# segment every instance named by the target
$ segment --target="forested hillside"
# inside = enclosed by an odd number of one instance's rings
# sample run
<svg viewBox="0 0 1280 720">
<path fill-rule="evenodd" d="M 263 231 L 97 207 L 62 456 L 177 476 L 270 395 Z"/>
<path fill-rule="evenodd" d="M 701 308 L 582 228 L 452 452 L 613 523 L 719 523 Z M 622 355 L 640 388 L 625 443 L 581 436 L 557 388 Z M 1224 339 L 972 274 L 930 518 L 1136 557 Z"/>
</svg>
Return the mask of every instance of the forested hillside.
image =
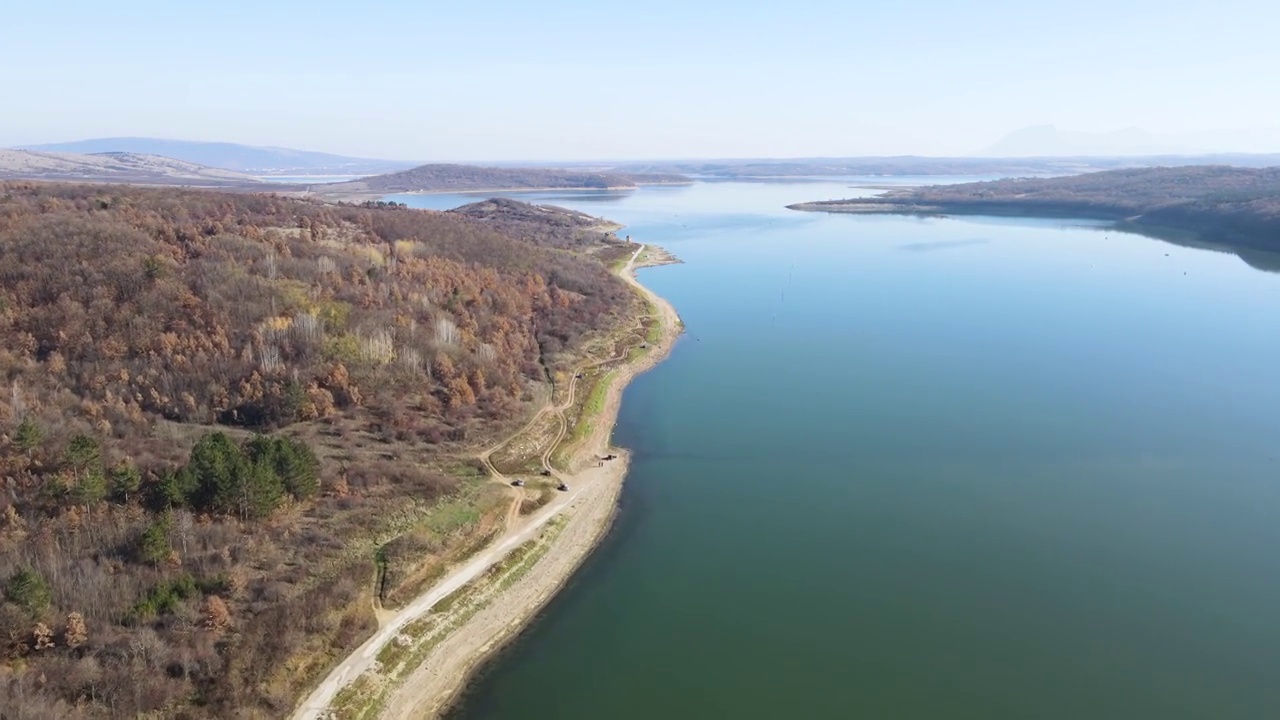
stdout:
<svg viewBox="0 0 1280 720">
<path fill-rule="evenodd" d="M 514 233 L 487 220 L 380 204 L 332 206 L 271 196 L 9 182 L 0 186 L 0 586 L 0 716 L 29 718 L 128 717 L 147 712 L 190 717 L 281 717 L 330 659 L 352 648 L 371 632 L 375 552 L 436 500 L 458 490 L 467 469 L 450 469 L 468 446 L 511 427 L 527 414 L 531 385 L 569 362 L 586 338 L 636 312 L 636 298 L 605 266 L 628 249 L 609 235 L 552 225 L 543 232 Z M 423 559 L 481 530 L 437 528 Z"/>
<path fill-rule="evenodd" d="M 578 211 L 554 206 L 535 205 L 504 198 L 494 198 L 457 207 L 448 213 L 483 221 L 508 235 L 546 246 L 570 249 L 581 249 L 599 244 L 602 236 L 619 227 Z"/>
<path fill-rule="evenodd" d="M 1205 240 L 1231 246 L 1280 251 L 1280 168 L 1245 168 L 1221 166 L 1200 166 L 1111 171 L 1066 177 L 1035 179 L 1014 179 L 951 185 L 928 186 L 889 192 L 879 197 L 807 203 L 791 206 L 796 209 L 841 212 L 896 212 L 1005 213 L 1084 216 L 1120 220 L 1140 227 L 1177 228 L 1198 232 Z"/>
</svg>

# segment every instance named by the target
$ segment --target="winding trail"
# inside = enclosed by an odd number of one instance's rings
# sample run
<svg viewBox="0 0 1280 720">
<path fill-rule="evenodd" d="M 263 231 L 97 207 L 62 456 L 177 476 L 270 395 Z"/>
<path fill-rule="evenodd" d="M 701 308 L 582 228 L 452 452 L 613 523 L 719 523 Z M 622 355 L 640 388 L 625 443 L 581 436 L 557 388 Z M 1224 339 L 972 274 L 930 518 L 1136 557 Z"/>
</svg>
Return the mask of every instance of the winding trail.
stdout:
<svg viewBox="0 0 1280 720">
<path fill-rule="evenodd" d="M 607 358 L 591 360 L 578 365 L 571 372 L 567 396 L 561 403 L 553 405 L 554 387 L 547 400 L 521 429 L 483 451 L 478 457 L 488 474 L 495 480 L 511 487 L 513 497 L 504 520 L 508 532 L 513 531 L 519 521 L 520 509 L 527 494 L 523 487 L 512 486 L 492 461 L 492 455 L 530 430 L 549 412 L 556 413 L 558 426 L 557 433 L 541 455 L 540 462 L 545 474 L 563 482 L 565 477 L 552 465 L 552 457 L 569 431 L 569 423 L 565 414 L 575 403 L 578 380 L 585 371 L 623 359 L 629 351 L 629 347 Z M 620 277 L 641 290 L 647 292 L 633 277 L 635 263 L 647 246 L 641 243 L 628 261 L 618 273 Z M 649 318 L 649 313 L 637 317 L 641 320 Z"/>
<path fill-rule="evenodd" d="M 565 400 L 555 405 L 550 397 L 529 422 L 512 436 L 478 454 L 480 461 L 496 480 L 506 482 L 491 460 L 492 454 L 534 426 L 547 411 L 556 413 L 561 423 L 555 439 L 542 456 L 543 468 L 571 487 L 521 522 L 518 513 L 524 494 L 520 487 L 508 515 L 505 535 L 461 565 L 449 571 L 438 583 L 397 612 L 384 612 L 379 630 L 330 672 L 290 716 L 295 720 L 314 720 L 327 717 L 329 706 L 340 690 L 375 665 L 379 652 L 409 623 L 425 614 L 439 601 L 484 574 L 514 548 L 538 536 L 545 525 L 575 502 L 594 509 L 599 518 L 581 518 L 584 528 L 576 534 L 581 538 L 576 548 L 553 547 L 552 556 L 562 549 L 561 566 L 541 577 L 525 578 L 529 583 L 542 583 L 523 603 L 510 603 L 515 609 L 495 608 L 500 622 L 497 628 L 481 628 L 468 636 L 464 626 L 451 637 L 459 647 L 455 654 L 436 663 L 448 666 L 442 671 L 433 667 L 432 678 L 440 688 L 426 682 L 417 683 L 417 673 L 400 690 L 415 690 L 413 695 L 396 694 L 385 716 L 400 717 L 406 708 L 439 707 L 442 693 L 455 692 L 470 670 L 497 641 L 502 632 L 513 633 L 524 618 L 521 608 L 531 615 L 569 575 L 607 528 L 626 467 L 625 456 L 608 467 L 597 467 L 595 463 L 577 473 L 552 468 L 550 458 L 568 433 L 567 409 L 573 407 L 579 376 L 587 369 L 626 358 L 631 348 L 625 347 L 613 357 L 589 361 L 574 369 Z M 671 305 L 639 283 L 633 275 L 636 262 L 647 246 L 641 244 L 617 274 L 641 293 L 660 314 L 664 337 L 654 350 L 630 364 L 611 382 L 600 418 L 580 446 L 579 455 L 606 450 L 623 388 L 634 375 L 644 372 L 661 360 L 681 330 L 680 319 Z M 584 526 L 591 519 L 595 525 Z"/>
<path fill-rule="evenodd" d="M 540 407 L 523 427 L 480 453 L 478 457 L 490 475 L 500 480 L 506 478 L 492 462 L 491 458 L 494 453 L 517 439 L 537 424 L 547 412 L 557 413 L 560 427 L 556 436 L 542 455 L 542 467 L 554 476 L 559 476 L 558 472 L 551 464 L 551 457 L 568 431 L 568 424 L 564 414 L 575 402 L 577 382 L 581 374 L 590 369 L 624 359 L 629 348 L 606 358 L 593 360 L 580 364 L 574 368 L 570 379 L 567 398 L 557 405 L 553 405 L 551 397 Z M 638 283 L 633 274 L 636 261 L 648 245 L 641 244 L 618 273 L 623 280 L 637 289 L 652 301 L 656 296 Z M 637 319 L 650 318 L 651 314 L 642 314 Z"/>
</svg>

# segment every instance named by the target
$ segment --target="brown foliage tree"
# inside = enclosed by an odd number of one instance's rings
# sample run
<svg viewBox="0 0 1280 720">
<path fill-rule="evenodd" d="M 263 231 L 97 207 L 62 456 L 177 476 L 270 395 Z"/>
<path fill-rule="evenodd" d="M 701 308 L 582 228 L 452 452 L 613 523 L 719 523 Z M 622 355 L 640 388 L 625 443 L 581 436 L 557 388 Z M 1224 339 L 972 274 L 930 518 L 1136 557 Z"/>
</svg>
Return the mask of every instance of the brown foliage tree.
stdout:
<svg viewBox="0 0 1280 720">
<path fill-rule="evenodd" d="M 38 651 L 49 649 L 55 647 L 54 634 L 52 630 L 43 622 L 37 622 L 33 631 L 34 645 L 34 649 Z"/>
<path fill-rule="evenodd" d="M 67 647 L 74 649 L 85 643 L 88 638 L 87 627 L 83 615 L 78 612 L 70 612 L 67 617 L 64 638 Z"/>
<path fill-rule="evenodd" d="M 25 717 L 132 716 L 154 712 L 196 718 L 284 715 L 307 678 L 287 676 L 295 656 L 322 643 L 338 652 L 356 647 L 377 626 L 367 604 L 368 563 L 350 563 L 350 542 L 383 532 L 388 520 L 452 491 L 460 481 L 425 469 L 440 464 L 434 445 L 464 442 L 470 430 L 493 420 L 511 422 L 528 410 L 527 387 L 568 364 L 588 335 L 616 321 L 636 298 L 592 253 L 609 249 L 582 217 L 560 224 L 555 215 L 506 206 L 501 213 L 442 214 L 397 208 L 331 205 L 260 195 L 153 189 L 0 182 L 0 371 L 10 400 L 0 415 L 0 541 L 0 582 L 25 569 L 48 584 L 0 604 L 0 657 L 25 656 L 28 669 L 0 688 L 0 707 Z M 185 468 L 200 425 L 218 421 L 265 430 L 301 422 L 285 432 L 313 446 L 324 492 L 282 507 L 274 517 L 255 521 L 183 511 L 203 486 Z M 311 568 L 343 566 L 341 581 L 314 584 Z M 86 437 L 98 442 L 98 456 L 62 453 Z M 32 633 L 35 620 L 66 617 L 58 633 Z M 168 508 L 179 522 L 139 544 Z M 335 479 L 339 461 L 352 468 Z M 193 621 L 210 632 L 188 632 Z"/>
<path fill-rule="evenodd" d="M 209 595 L 206 599 L 202 611 L 205 629 L 220 634 L 230 627 L 232 619 L 229 611 L 224 601 L 216 595 Z"/>
</svg>

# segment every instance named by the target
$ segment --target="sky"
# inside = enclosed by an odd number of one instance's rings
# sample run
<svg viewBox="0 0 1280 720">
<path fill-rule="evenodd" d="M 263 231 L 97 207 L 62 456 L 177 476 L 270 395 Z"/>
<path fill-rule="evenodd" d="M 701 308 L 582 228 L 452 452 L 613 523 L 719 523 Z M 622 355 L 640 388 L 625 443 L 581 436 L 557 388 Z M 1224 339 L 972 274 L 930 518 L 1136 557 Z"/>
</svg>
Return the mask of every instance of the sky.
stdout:
<svg viewBox="0 0 1280 720">
<path fill-rule="evenodd" d="M 479 161 L 978 154 L 1016 128 L 1046 124 L 1083 133 L 1134 127 L 1208 150 L 1280 152 L 1280 3 L 1257 0 L 1040 0 L 778 2 L 691 0 L 505 2 L 233 0 L 205 3 L 140 0 L 48 0 L 10 3 L 0 24 L 5 90 L 0 99 L 0 147 L 121 135 L 238 142 L 404 160 Z"/>
</svg>

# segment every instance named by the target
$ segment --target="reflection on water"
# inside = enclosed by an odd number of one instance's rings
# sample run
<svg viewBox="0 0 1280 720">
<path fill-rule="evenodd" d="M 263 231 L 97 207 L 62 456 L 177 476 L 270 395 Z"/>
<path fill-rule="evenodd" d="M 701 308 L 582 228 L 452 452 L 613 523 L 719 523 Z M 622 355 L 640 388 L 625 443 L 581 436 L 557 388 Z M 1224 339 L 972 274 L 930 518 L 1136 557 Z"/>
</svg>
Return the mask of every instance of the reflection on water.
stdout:
<svg viewBox="0 0 1280 720">
<path fill-rule="evenodd" d="M 1171 228 L 1147 228 L 1136 226 L 1132 230 L 1183 247 L 1195 248 L 1236 255 L 1250 267 L 1267 272 L 1280 272 L 1280 253 L 1248 248 L 1235 247 L 1216 242 L 1214 238 L 1204 238 L 1195 233 Z"/>
<path fill-rule="evenodd" d="M 901 250 L 917 252 L 924 252 L 959 248 L 985 244 L 990 241 L 980 238 L 973 239 L 909 243 L 898 246 Z"/>
<path fill-rule="evenodd" d="M 366 175 L 268 175 L 256 177 L 260 180 L 272 183 L 295 184 L 321 184 L 353 181 L 368 176 Z"/>
<path fill-rule="evenodd" d="M 641 271 L 642 280 L 675 304 L 688 328 L 669 360 L 637 380 L 626 393 L 616 439 L 636 451 L 615 532 L 529 631 L 472 685 L 454 718 L 577 720 L 673 718 L 1167 719 L 1273 717 L 1280 701 L 1280 483 L 1279 438 L 1280 277 L 1255 271 L 1229 255 L 1155 241 L 1101 223 L 1055 220 L 830 215 L 785 211 L 786 204 L 850 193 L 845 183 L 711 183 L 601 196 L 550 192 L 540 197 L 626 223 L 633 238 L 666 246 L 686 263 Z"/>
</svg>

